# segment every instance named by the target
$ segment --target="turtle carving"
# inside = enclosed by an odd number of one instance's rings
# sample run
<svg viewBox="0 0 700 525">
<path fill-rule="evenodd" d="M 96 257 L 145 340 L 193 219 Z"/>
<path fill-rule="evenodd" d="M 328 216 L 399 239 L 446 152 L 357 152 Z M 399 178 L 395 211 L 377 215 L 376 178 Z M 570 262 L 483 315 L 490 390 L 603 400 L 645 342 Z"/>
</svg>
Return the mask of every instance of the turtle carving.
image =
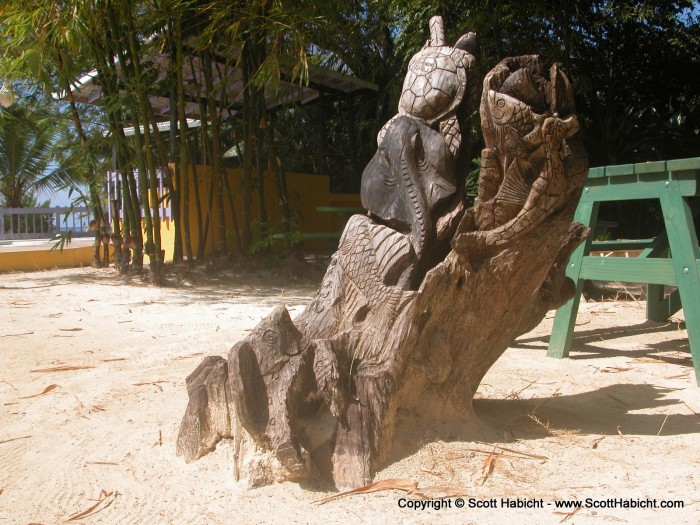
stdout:
<svg viewBox="0 0 700 525">
<path fill-rule="evenodd" d="M 378 150 L 363 172 L 361 188 L 361 199 L 371 218 L 405 236 L 411 248 L 398 278 L 398 286 L 405 290 L 416 290 L 426 271 L 450 247 L 446 241 L 456 224 L 450 218 L 439 221 L 447 209 L 460 210 L 459 183 L 455 173 L 461 140 L 459 118 L 463 116 L 460 108 L 471 100 L 475 90 L 478 44 L 474 32 L 462 36 L 453 47 L 445 45 L 442 17 L 436 16 L 430 22 L 431 37 L 423 48 L 411 59 L 399 103 L 398 113 L 381 130 L 378 137 Z M 446 216 L 454 218 L 458 213 Z"/>
<path fill-rule="evenodd" d="M 488 73 L 481 84 L 474 73 L 478 54 L 474 35 L 468 34 L 447 47 L 440 18 L 431 20 L 431 38 L 411 62 L 397 116 L 386 125 L 378 149 L 363 171 L 360 196 L 367 214 L 349 218 L 320 287 L 305 310 L 293 320 L 284 306 L 278 307 L 229 352 L 228 358 L 209 355 L 187 380 L 189 402 L 178 435 L 177 449 L 189 462 L 211 451 L 223 439 L 229 439 L 229 462 L 236 480 L 246 480 L 251 488 L 279 481 L 296 481 L 306 488 L 339 490 L 368 485 L 377 471 L 420 446 L 416 438 L 441 439 L 457 426 L 464 435 L 493 434 L 480 423 L 471 402 L 486 373 L 515 338 L 536 326 L 548 311 L 565 303 L 577 290 L 564 271 L 571 254 L 589 233 L 587 227 L 571 221 L 588 171 L 570 84 L 555 65 L 548 72 L 537 55 L 506 58 Z M 481 95 L 480 115 L 485 147 L 481 159 L 478 201 L 469 208 L 463 186 L 471 154 L 459 133 L 477 102 L 477 90 Z"/>
<path fill-rule="evenodd" d="M 441 17 L 435 16 L 430 21 L 431 37 L 423 48 L 411 59 L 404 82 L 397 115 L 386 124 L 379 133 L 378 141 L 380 145 L 388 127 L 398 116 L 406 115 L 433 128 L 438 123 L 440 132 L 443 136 L 451 153 L 456 157 L 462 140 L 456 113 L 468 90 L 468 79 L 475 75 L 477 66 L 478 42 L 475 33 L 468 33 L 462 36 L 453 47 L 445 44 L 444 30 Z"/>
</svg>

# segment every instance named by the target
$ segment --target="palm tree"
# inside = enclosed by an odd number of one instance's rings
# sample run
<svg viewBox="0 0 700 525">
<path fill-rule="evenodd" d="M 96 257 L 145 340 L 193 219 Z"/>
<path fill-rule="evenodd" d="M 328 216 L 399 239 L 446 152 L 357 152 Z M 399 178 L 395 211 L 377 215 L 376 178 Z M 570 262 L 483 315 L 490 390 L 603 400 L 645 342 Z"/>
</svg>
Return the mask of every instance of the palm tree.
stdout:
<svg viewBox="0 0 700 525">
<path fill-rule="evenodd" d="M 0 110 L 0 196 L 5 207 L 19 208 L 26 199 L 35 195 L 38 190 L 54 189 L 56 168 L 51 169 L 52 164 L 57 160 L 55 147 L 59 134 L 59 126 L 56 120 L 34 104 L 22 102 Z"/>
</svg>

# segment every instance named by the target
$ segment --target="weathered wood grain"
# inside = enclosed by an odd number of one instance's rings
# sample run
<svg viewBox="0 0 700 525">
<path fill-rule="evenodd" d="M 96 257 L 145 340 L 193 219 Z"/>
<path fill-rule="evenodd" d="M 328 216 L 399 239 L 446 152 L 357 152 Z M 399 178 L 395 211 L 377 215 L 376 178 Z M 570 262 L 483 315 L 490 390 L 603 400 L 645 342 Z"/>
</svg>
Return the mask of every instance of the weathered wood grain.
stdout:
<svg viewBox="0 0 700 525">
<path fill-rule="evenodd" d="M 469 102 L 464 94 L 475 87 L 453 84 L 474 80 L 475 60 L 439 42 L 444 49 L 423 51 L 414 58 L 411 104 L 385 126 L 378 152 L 364 173 L 363 196 L 370 215 L 350 218 L 319 290 L 294 323 L 281 305 L 230 351 L 229 359 L 207 358 L 188 379 L 189 403 L 178 438 L 178 451 L 188 462 L 209 451 L 220 437 L 233 438 L 237 476 L 255 486 L 277 480 L 316 481 L 338 489 L 366 485 L 392 455 L 398 419 L 413 418 L 425 425 L 475 422 L 470 401 L 486 372 L 516 338 L 538 324 L 548 310 L 565 303 L 576 290 L 563 273 L 571 253 L 589 231 L 572 219 L 587 170 L 586 155 L 576 134 L 578 126 L 567 78 L 555 67 L 546 70 L 535 55 L 505 59 L 485 77 L 481 103 L 482 126 L 486 143 L 482 156 L 479 197 L 476 206 L 467 210 L 463 193 L 464 174 L 458 172 L 457 126 L 441 124 L 469 112 L 459 106 Z M 421 75 L 430 71 L 436 55 L 441 57 L 444 79 L 461 100 L 455 105 L 447 103 L 429 119 L 412 114 L 422 110 Z M 462 61 L 445 67 L 446 59 L 456 56 Z"/>
</svg>

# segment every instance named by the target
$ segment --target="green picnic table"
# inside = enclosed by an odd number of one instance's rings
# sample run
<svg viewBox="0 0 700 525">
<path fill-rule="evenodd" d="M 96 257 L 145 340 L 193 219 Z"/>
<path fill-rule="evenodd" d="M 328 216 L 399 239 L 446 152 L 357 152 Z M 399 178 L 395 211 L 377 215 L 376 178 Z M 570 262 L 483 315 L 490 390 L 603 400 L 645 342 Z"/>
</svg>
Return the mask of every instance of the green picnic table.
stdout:
<svg viewBox="0 0 700 525">
<path fill-rule="evenodd" d="M 366 209 L 359 207 L 330 206 L 318 206 L 316 209 L 317 212 L 324 213 L 334 213 L 344 218 L 348 218 L 355 214 L 365 214 L 367 213 Z"/>
<path fill-rule="evenodd" d="M 342 225 L 340 231 L 328 234 L 328 238 L 331 239 L 329 245 L 329 249 L 334 250 L 338 247 L 338 243 L 345 225 L 351 216 L 357 214 L 365 214 L 368 212 L 363 208 L 359 207 L 337 206 L 318 206 L 316 209 L 317 212 L 322 213 L 336 214 L 341 219 Z"/>
<path fill-rule="evenodd" d="M 591 168 L 574 219 L 595 231 L 600 202 L 645 199 L 659 199 L 666 229 L 654 239 L 594 242 L 591 235 L 571 256 L 566 273 L 576 283 L 576 293 L 573 299 L 556 311 L 555 319 L 547 356 L 561 358 L 569 355 L 583 284 L 586 279 L 647 284 L 647 319 L 657 321 L 664 321 L 683 307 L 696 380 L 700 387 L 700 252 L 693 217 L 698 214 L 700 167 L 700 158 L 684 159 Z M 637 257 L 602 257 L 589 255 L 594 250 L 625 250 L 629 249 L 642 250 Z M 677 286 L 672 294 L 664 294 L 664 286 Z"/>
<path fill-rule="evenodd" d="M 290 233 L 273 235 L 273 238 L 279 240 L 297 238 L 301 240 L 329 240 L 329 248 L 333 249 L 337 248 L 337 242 L 340 238 L 342 234 L 342 227 L 340 231 L 330 232 L 303 232 L 295 234 Z M 327 206 L 320 206 L 315 209 L 320 213 L 334 213 L 341 217 L 343 224 L 343 228 L 348 219 L 355 214 L 366 214 L 366 209 L 359 207 Z"/>
</svg>

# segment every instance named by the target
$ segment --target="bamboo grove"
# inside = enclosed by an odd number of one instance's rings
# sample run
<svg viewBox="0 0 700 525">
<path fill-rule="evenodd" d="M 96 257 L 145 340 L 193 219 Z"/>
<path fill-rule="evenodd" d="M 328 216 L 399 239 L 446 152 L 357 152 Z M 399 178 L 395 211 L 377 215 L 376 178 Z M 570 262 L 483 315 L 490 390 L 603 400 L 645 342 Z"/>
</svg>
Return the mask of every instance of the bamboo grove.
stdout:
<svg viewBox="0 0 700 525">
<path fill-rule="evenodd" d="M 41 0 L 24 7 L 4 6 L 2 24 L 9 51 L 4 56 L 5 75 L 38 80 L 68 103 L 74 134 L 78 136 L 84 169 L 81 176 L 89 189 L 89 199 L 98 225 L 93 263 L 100 264 L 100 241 L 110 239 L 116 250 L 117 265 L 124 269 L 130 260 L 138 269 L 146 255 L 151 271 L 157 276 L 163 264 L 159 209 L 163 198 L 170 201 L 175 229 L 174 260 L 201 258 L 208 235 L 212 235 L 216 254 L 227 255 L 232 234 L 239 253 L 246 253 L 252 243 L 252 222 L 264 230 L 267 222 L 262 177 L 266 166 L 274 167 L 282 215 L 288 222 L 291 217 L 282 168 L 274 150 L 273 116 L 268 111 L 264 95 L 279 82 L 281 63 L 291 72 L 291 80 L 302 84 L 307 81 L 307 42 L 303 27 L 309 16 L 301 11 L 283 9 L 274 1 L 208 3 L 181 1 L 141 2 L 134 0 L 53 1 Z M 96 134 L 94 123 L 85 121 L 73 94 L 80 77 L 90 70 L 102 94 L 101 118 L 108 129 Z M 242 185 L 233 189 L 225 174 L 223 146 L 232 135 L 241 154 Z M 107 163 L 117 172 L 121 199 L 103 203 L 100 192 Z M 170 134 L 158 132 L 159 119 L 149 98 L 155 93 L 169 97 Z M 210 187 L 191 182 L 196 163 L 205 164 L 212 174 Z M 225 86 L 232 82 L 243 82 L 243 100 L 228 100 Z M 185 108 L 195 101 L 200 125 L 190 128 Z M 235 213 L 226 215 L 224 209 L 236 210 L 233 195 L 240 191 L 242 225 L 237 222 Z M 153 58 L 157 54 L 167 54 L 167 74 L 160 74 Z M 97 155 L 95 141 L 107 141 L 111 156 Z M 193 252 L 193 229 L 200 239 L 198 253 Z M 105 206 L 112 207 L 112 225 L 107 224 Z M 259 203 L 257 217 L 251 216 L 253 198 Z M 191 215 L 191 201 L 199 208 Z M 158 176 L 166 191 L 159 191 Z M 183 72 L 190 70 L 192 74 L 187 80 Z M 209 227 L 216 222 L 216 232 Z"/>
<path fill-rule="evenodd" d="M 582 123 L 581 131 L 592 166 L 686 157 L 700 154 L 700 29 L 698 4 L 692 0 L 533 0 L 525 11 L 518 0 L 35 0 L 28 2 L 0 1 L 1 81 L 61 95 L 61 115 L 70 123 L 67 179 L 81 181 L 88 189 L 86 197 L 103 229 L 95 244 L 94 264 L 100 264 L 100 239 L 109 235 L 120 242 L 120 268 L 143 266 L 145 256 L 155 276 L 161 271 L 163 242 L 158 226 L 163 198 L 170 207 L 175 228 L 174 259 L 191 261 L 202 255 L 207 239 L 216 254 L 247 253 L 271 226 L 262 181 L 263 171 L 273 174 L 283 228 L 291 228 L 294 219 L 285 184 L 285 172 L 327 173 L 345 191 L 358 190 L 360 171 L 376 150 L 376 131 L 394 114 L 407 61 L 426 42 L 425 19 L 441 13 L 453 39 L 470 30 L 480 37 L 482 69 L 486 71 L 502 57 L 538 53 L 548 62 L 558 62 L 571 78 Z M 282 85 L 307 85 L 315 64 L 374 83 L 377 91 L 341 104 L 315 106 L 303 112 L 295 107 L 274 108 L 269 98 L 289 99 Z M 619 209 L 607 217 L 620 223 L 620 231 L 634 236 L 651 227 L 647 208 L 635 213 Z M 101 91 L 101 107 L 89 110 L 74 100 L 79 83 L 89 71 Z M 121 190 L 120 202 L 104 202 L 105 172 L 116 169 Z M 466 147 L 467 170 L 482 147 L 476 130 Z M 241 180 L 234 185 L 224 174 L 233 151 Z M 108 225 L 105 216 L 108 208 L 120 208 L 123 219 Z M 152 96 L 168 99 L 167 112 L 155 113 Z M 231 97 L 225 87 L 239 82 L 244 88 L 239 96 Z M 205 165 L 210 176 L 205 184 L 197 175 L 196 165 Z M 159 132 L 156 124 L 168 117 L 170 133 Z M 167 56 L 167 71 L 160 69 L 156 56 Z M 190 125 L 194 113 L 200 125 Z M 356 126 L 337 126 L 347 120 Z M 313 137 L 319 129 L 326 137 Z"/>
</svg>

